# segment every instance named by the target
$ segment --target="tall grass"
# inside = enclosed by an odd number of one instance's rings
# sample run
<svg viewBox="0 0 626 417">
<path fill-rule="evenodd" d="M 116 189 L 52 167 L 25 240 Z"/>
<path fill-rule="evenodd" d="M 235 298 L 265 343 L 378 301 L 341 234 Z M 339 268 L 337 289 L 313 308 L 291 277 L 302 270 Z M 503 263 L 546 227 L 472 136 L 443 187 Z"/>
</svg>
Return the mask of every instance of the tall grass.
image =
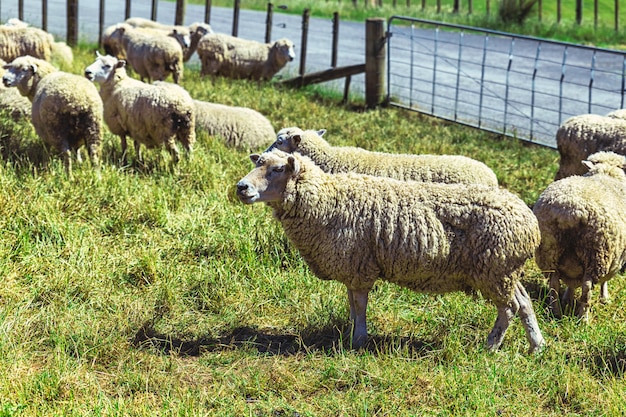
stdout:
<svg viewBox="0 0 626 417">
<path fill-rule="evenodd" d="M 347 326 L 346 290 L 338 283 L 322 281 L 313 276 L 264 205 L 245 206 L 235 199 L 234 184 L 252 168 L 247 152 L 226 148 L 220 139 L 200 132 L 194 156 L 171 172 L 165 151 L 147 151 L 145 166 L 119 167 L 120 140 L 106 133 L 100 176 L 86 163 L 76 167 L 73 180 L 67 178 L 58 157 L 48 155 L 28 125 L 14 125 L 4 118 L 0 122 L 0 278 L 0 416 L 76 415 L 81 416 L 413 416 L 417 415 L 588 416 L 620 415 L 626 407 L 626 313 L 626 288 L 622 275 L 610 282 L 611 305 L 595 304 L 589 326 L 568 317 L 557 321 L 546 316 L 545 283 L 533 262 L 527 264 L 526 279 L 548 347 L 541 355 L 526 356 L 527 343 L 519 319 L 515 319 L 500 351 L 490 354 L 483 345 L 496 316 L 495 308 L 479 296 L 418 294 L 381 282 L 373 289 L 369 311 L 371 342 L 366 350 L 356 351 L 344 347 L 340 334 Z M 558 158 L 554 150 L 530 145 L 396 109 L 363 110 L 361 104 L 341 105 L 332 95 L 314 90 L 285 90 L 273 85 L 201 78 L 193 68 L 186 71 L 183 84 L 196 98 L 255 108 L 268 116 L 276 127 L 328 128 L 327 139 L 336 145 L 356 145 L 380 151 L 462 154 L 484 161 L 494 169 L 502 185 L 532 204 L 554 175 Z M 93 49 L 87 45 L 75 50 L 77 74 L 93 59 Z"/>
</svg>

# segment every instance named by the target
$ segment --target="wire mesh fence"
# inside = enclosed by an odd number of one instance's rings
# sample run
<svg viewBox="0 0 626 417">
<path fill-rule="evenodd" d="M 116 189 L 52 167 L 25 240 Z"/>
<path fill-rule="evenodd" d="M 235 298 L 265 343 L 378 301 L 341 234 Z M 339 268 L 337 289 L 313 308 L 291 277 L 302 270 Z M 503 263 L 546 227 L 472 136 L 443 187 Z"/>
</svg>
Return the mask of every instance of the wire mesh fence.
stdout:
<svg viewBox="0 0 626 417">
<path fill-rule="evenodd" d="M 555 135 L 559 125 L 569 117 L 584 113 L 604 114 L 624 107 L 624 88 L 626 64 L 626 54 L 620 51 L 578 45 L 494 31 L 411 18 L 394 16 L 388 22 L 387 94 L 389 103 L 445 119 L 552 147 L 556 146 Z"/>
</svg>

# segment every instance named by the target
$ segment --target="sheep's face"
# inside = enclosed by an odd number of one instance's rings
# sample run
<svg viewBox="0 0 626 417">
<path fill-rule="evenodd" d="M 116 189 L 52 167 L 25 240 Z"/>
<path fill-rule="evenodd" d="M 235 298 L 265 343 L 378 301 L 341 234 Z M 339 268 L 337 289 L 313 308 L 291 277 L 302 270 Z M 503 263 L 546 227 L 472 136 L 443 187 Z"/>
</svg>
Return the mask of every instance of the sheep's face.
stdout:
<svg viewBox="0 0 626 417">
<path fill-rule="evenodd" d="M 36 81 L 35 76 L 38 70 L 38 65 L 25 57 L 19 57 L 12 62 L 3 66 L 5 72 L 2 78 L 3 84 L 7 87 L 17 87 L 21 94 L 28 97 L 33 88 Z"/>
<path fill-rule="evenodd" d="M 290 127 L 288 128 L 283 128 L 277 133 L 277 137 L 275 141 L 266 151 L 270 151 L 273 149 L 278 149 L 284 152 L 291 153 L 297 150 L 299 142 L 300 136 L 303 132 L 300 128 L 296 127 Z"/>
<path fill-rule="evenodd" d="M 281 201 L 288 182 L 292 178 L 299 172 L 299 165 L 296 159 L 292 155 L 276 150 L 270 152 L 266 152 L 261 155 L 254 154 L 249 157 L 256 166 L 252 171 L 237 183 L 237 194 L 240 200 L 245 204 L 251 204 L 257 202 L 264 202 Z"/>
<path fill-rule="evenodd" d="M 296 56 L 295 53 L 295 48 L 294 43 L 287 39 L 280 39 L 274 43 L 274 47 L 276 55 L 276 59 L 281 67 L 294 60 Z"/>
<path fill-rule="evenodd" d="M 121 62 L 123 62 L 112 56 L 108 55 L 103 56 L 97 53 L 97 57 L 96 61 L 85 69 L 85 77 L 91 81 L 95 82 L 100 84 L 105 82 L 109 76 Z"/>
</svg>

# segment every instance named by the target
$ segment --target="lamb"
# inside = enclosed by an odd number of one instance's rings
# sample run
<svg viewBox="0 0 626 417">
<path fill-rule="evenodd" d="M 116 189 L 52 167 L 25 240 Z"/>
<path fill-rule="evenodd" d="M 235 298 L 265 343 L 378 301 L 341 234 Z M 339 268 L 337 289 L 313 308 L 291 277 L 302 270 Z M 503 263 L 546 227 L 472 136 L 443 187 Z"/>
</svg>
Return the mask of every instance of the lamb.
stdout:
<svg viewBox="0 0 626 417">
<path fill-rule="evenodd" d="M 38 28 L 32 27 L 18 19 L 9 19 L 8 24 L 0 25 L 0 58 L 7 62 L 11 62 L 18 57 L 28 55 L 61 65 L 70 66 L 73 60 L 73 54 L 70 48 L 63 42 L 55 42 L 54 38 L 50 33 Z"/>
<path fill-rule="evenodd" d="M 175 83 L 179 83 L 182 78 L 184 69 L 183 64 L 183 50 L 179 41 L 170 36 L 163 35 L 160 31 L 147 33 L 145 29 L 134 28 L 127 24 L 117 24 L 114 30 L 106 32 L 105 49 L 106 53 L 117 52 L 115 56 L 119 59 L 125 59 L 140 77 L 143 82 L 146 78 L 148 82 L 155 80 L 162 81 L 172 74 Z M 120 44 L 123 51 L 120 55 Z"/>
<path fill-rule="evenodd" d="M 62 156 L 67 173 L 71 176 L 71 152 L 76 151 L 77 160 L 80 161 L 79 147 L 85 144 L 93 166 L 98 168 L 103 133 L 102 129 L 103 105 L 97 90 L 91 83 L 79 76 L 60 71 L 46 61 L 29 56 L 17 58 L 3 67 L 6 71 L 2 79 L 5 86 L 16 87 L 20 93 L 31 101 L 31 120 L 37 134 L 46 144 L 56 149 Z"/>
<path fill-rule="evenodd" d="M 286 234 L 316 276 L 321 279 L 338 281 L 346 284 L 350 309 L 350 319 L 354 321 L 353 346 L 361 348 L 367 341 L 366 309 L 369 292 L 377 279 L 381 278 L 418 292 L 441 293 L 478 290 L 496 305 L 498 313 L 495 324 L 487 339 L 487 347 L 494 350 L 500 346 L 514 313 L 519 312 L 532 352 L 540 351 L 544 343 L 530 299 L 520 281 L 525 262 L 531 258 L 540 240 L 536 217 L 520 198 L 503 189 L 477 184 L 447 184 L 398 180 L 353 173 L 328 174 L 323 171 L 309 158 L 298 153 L 290 154 L 274 149 L 259 155 L 249 156 L 256 167 L 237 183 L 237 195 L 244 204 L 264 202 L 273 209 L 273 215 L 281 223 Z"/>
<path fill-rule="evenodd" d="M 138 161 L 142 163 L 141 145 L 152 148 L 164 145 L 171 155 L 174 165 L 179 161 L 179 151 L 175 141 L 180 142 L 189 157 L 195 142 L 195 108 L 193 100 L 185 89 L 177 85 L 165 82 L 156 82 L 150 85 L 128 77 L 125 68 L 126 62 L 115 57 L 98 55 L 96 61 L 85 69 L 86 78 L 100 85 L 100 95 L 104 104 L 104 120 L 112 133 L 120 136 L 123 156 L 125 160 L 127 149 L 126 136 L 130 136 L 134 141 L 135 154 Z"/>
<path fill-rule="evenodd" d="M 201 75 L 219 75 L 238 79 L 269 80 L 289 62 L 295 58 L 294 43 L 287 39 L 282 39 L 267 44 L 223 34 L 205 34 L 198 43 L 197 51 L 201 61 Z"/>
<path fill-rule="evenodd" d="M 496 175 L 487 165 L 474 159 L 458 155 L 397 154 L 368 151 L 357 147 L 332 147 L 323 137 L 325 130 L 305 130 L 295 127 L 281 129 L 278 133 L 276 140 L 267 150 L 276 148 L 289 153 L 298 152 L 309 157 L 325 171 L 331 173 L 347 172 L 351 171 L 366 174 L 390 177 L 402 180 L 409 180 L 451 183 L 471 183 L 498 186 L 498 181 Z"/>
<path fill-rule="evenodd" d="M 31 116 L 31 102 L 25 97 L 21 95 L 17 89 L 4 87 L 4 84 L 0 84 L 0 109 L 5 109 L 14 121 L 18 121 L 24 119 L 30 120 Z M 0 77 L 4 76 L 4 67 L 7 63 L 0 59 Z"/>
<path fill-rule="evenodd" d="M 541 243 L 536 252 L 535 258 L 538 265 L 550 280 L 549 308 L 557 318 L 562 316 L 561 302 L 564 306 L 571 304 L 574 290 L 582 286 L 582 291 L 575 315 L 587 321 L 593 286 L 601 284 L 600 299 L 604 302 L 609 301 L 607 282 L 617 274 L 626 261 L 626 175 L 626 157 L 609 151 L 591 154 L 583 163 L 589 170 L 584 176 L 570 176 L 551 183 L 539 197 L 533 208 L 538 220 L 541 233 Z M 560 281 L 565 282 L 566 288 L 562 301 L 560 298 Z"/>
<path fill-rule="evenodd" d="M 605 116 L 592 114 L 585 114 L 574 116 L 565 121 L 559 128 L 556 135 L 557 148 L 560 155 L 560 163 L 555 178 L 557 180 L 573 175 L 583 175 L 587 170 L 581 162 L 594 153 L 601 151 L 610 151 L 626 155 L 626 119 L 619 116 L 622 112 L 618 110 Z"/>
<path fill-rule="evenodd" d="M 276 134 L 270 121 L 260 113 L 250 108 L 231 106 L 198 100 L 194 100 L 196 115 L 196 125 L 198 129 L 206 131 L 209 135 L 220 137 L 228 147 L 232 147 L 250 150 L 266 147 L 272 142 Z"/>
</svg>

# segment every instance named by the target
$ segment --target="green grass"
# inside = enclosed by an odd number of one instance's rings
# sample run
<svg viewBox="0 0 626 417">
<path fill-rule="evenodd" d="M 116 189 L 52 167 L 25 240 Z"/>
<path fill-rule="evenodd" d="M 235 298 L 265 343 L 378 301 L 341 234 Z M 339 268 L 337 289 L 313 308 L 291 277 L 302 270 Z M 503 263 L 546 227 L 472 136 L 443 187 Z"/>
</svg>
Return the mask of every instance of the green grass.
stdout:
<svg viewBox="0 0 626 417">
<path fill-rule="evenodd" d="M 405 0 L 397 0 L 395 8 L 393 0 L 382 0 L 382 7 L 372 7 L 364 0 L 357 1 L 356 8 L 352 1 L 342 0 L 313 1 L 308 0 L 291 0 L 280 2 L 273 2 L 276 12 L 302 14 L 305 9 L 309 9 L 312 16 L 331 18 L 334 12 L 338 12 L 341 20 L 362 21 L 369 17 L 389 17 L 395 15 L 426 19 L 460 24 L 565 41 L 622 49 L 626 42 L 626 32 L 623 28 L 626 21 L 626 7 L 622 6 L 619 12 L 619 30 L 615 31 L 614 0 L 598 0 L 598 20 L 596 25 L 594 14 L 594 0 L 583 0 L 583 19 L 580 25 L 576 22 L 575 10 L 576 0 L 561 0 L 561 21 L 557 23 L 557 2 L 542 0 L 542 9 L 540 21 L 537 5 L 528 19 L 521 25 L 500 22 L 498 18 L 498 0 L 489 0 L 489 13 L 487 13 L 487 0 L 472 0 L 472 14 L 469 13 L 469 0 L 461 0 L 459 13 L 453 13 L 454 0 L 441 0 L 441 11 L 437 11 L 437 0 L 426 0 L 424 9 L 420 0 L 411 0 L 408 8 Z M 241 2 L 241 8 L 257 10 L 267 10 L 268 0 L 247 0 Z M 226 0 L 213 0 L 211 5 L 232 8 L 234 2 Z M 190 3 L 205 4 L 205 0 L 190 0 Z M 276 9 L 282 5 L 287 9 Z"/>
<path fill-rule="evenodd" d="M 30 127 L 0 119 L 0 278 L 0 416 L 397 416 L 605 416 L 620 415 L 626 407 L 626 285 L 622 275 L 610 281 L 611 305 L 594 304 L 590 326 L 569 317 L 555 322 L 545 314 L 545 283 L 533 262 L 527 263 L 527 282 L 548 347 L 542 354 L 529 356 L 521 322 L 516 317 L 500 351 L 490 354 L 483 345 L 497 313 L 484 299 L 455 293 L 441 296 L 418 294 L 381 282 L 372 291 L 368 315 L 372 341 L 367 349 L 358 352 L 344 347 L 340 335 L 347 324 L 347 300 L 343 286 L 313 277 L 264 205 L 245 206 L 236 199 L 233 186 L 252 168 L 247 152 L 226 148 L 219 139 L 200 133 L 192 161 L 183 161 L 176 172 L 168 171 L 166 151 L 145 151 L 146 167 L 119 167 L 120 140 L 106 133 L 100 179 L 87 163 L 76 167 L 73 180 L 66 179 L 60 159 L 48 156 Z M 256 108 L 271 119 L 275 128 L 296 125 L 306 128 L 326 128 L 329 142 L 385 151 L 464 154 L 486 162 L 495 170 L 502 185 L 532 204 L 556 173 L 557 152 L 396 109 L 363 110 L 361 103 L 342 106 L 334 94 L 313 89 L 284 91 L 276 86 L 218 79 L 214 83 L 189 68 L 182 83 L 197 98 Z M 75 49 L 77 74 L 93 59 L 92 48 Z"/>
</svg>

